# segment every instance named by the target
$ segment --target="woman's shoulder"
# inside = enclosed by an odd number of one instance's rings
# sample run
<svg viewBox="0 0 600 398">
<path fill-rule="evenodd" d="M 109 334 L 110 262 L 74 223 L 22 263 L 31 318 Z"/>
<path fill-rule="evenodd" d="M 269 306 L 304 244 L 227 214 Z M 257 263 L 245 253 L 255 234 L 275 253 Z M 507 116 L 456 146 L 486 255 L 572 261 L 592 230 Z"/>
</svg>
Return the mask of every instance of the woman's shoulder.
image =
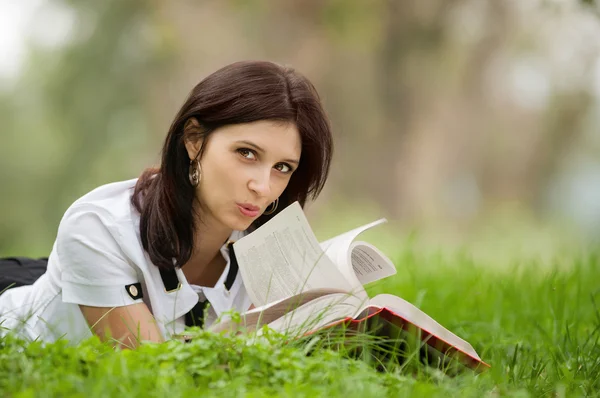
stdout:
<svg viewBox="0 0 600 398">
<path fill-rule="evenodd" d="M 72 215 L 82 212 L 97 212 L 116 221 L 124 219 L 130 219 L 132 214 L 131 198 L 138 178 L 124 181 L 114 182 L 99 186 L 76 200 L 67 210 L 63 219 L 67 218 Z"/>
<path fill-rule="evenodd" d="M 103 235 L 103 231 L 109 232 L 115 239 L 127 236 L 134 239 L 139 223 L 139 215 L 132 206 L 131 199 L 137 179 L 115 182 L 100 186 L 79 198 L 66 210 L 60 222 L 57 235 L 57 242 L 66 237 L 83 234 L 89 236 L 95 233 Z"/>
<path fill-rule="evenodd" d="M 113 203 L 116 201 L 122 200 L 123 198 L 130 199 L 137 180 L 137 178 L 133 179 L 105 184 L 98 187 L 89 192 L 78 199 L 73 204 L 73 206 L 89 203 L 102 205 L 104 203 Z"/>
<path fill-rule="evenodd" d="M 137 179 L 115 182 L 100 186 L 79 198 L 67 210 L 60 221 L 56 237 L 55 246 L 64 252 L 68 250 L 83 250 L 94 249 L 115 255 L 122 252 L 128 254 L 141 252 L 138 236 L 139 215 L 132 206 L 131 199 Z"/>
</svg>

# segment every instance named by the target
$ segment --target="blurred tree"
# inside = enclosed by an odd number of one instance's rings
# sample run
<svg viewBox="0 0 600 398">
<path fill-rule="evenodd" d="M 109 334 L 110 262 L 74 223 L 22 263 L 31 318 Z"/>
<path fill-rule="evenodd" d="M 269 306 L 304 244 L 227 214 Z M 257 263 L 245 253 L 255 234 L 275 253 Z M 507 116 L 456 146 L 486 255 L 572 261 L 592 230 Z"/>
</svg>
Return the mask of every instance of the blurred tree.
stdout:
<svg viewBox="0 0 600 398">
<path fill-rule="evenodd" d="M 144 145 L 144 117 L 141 109 L 153 59 L 146 37 L 148 2 L 140 0 L 110 0 L 102 2 L 88 1 L 50 2 L 40 9 L 39 18 L 44 18 L 44 11 L 51 7 L 74 16 L 68 41 L 59 46 L 48 48 L 32 43 L 28 64 L 15 91 L 4 97 L 0 109 L 11 109 L 15 116 L 11 124 L 3 126 L 14 139 L 3 146 L 2 159 L 10 165 L 10 173 L 0 174 L 0 185 L 5 193 L 0 196 L 0 207 L 6 212 L 0 234 L 0 253 L 4 254 L 18 250 L 23 254 L 34 253 L 41 255 L 49 252 L 51 239 L 55 235 L 61 215 L 72 202 L 87 191 L 106 181 L 107 176 L 135 177 L 125 169 Z"/>
<path fill-rule="evenodd" d="M 437 69 L 436 56 L 447 43 L 448 16 L 461 0 L 420 2 L 399 2 L 392 0 L 387 0 L 382 11 L 382 42 L 379 48 L 379 101 L 384 122 L 383 129 L 385 136 L 373 150 L 374 160 L 379 158 L 377 167 L 388 172 L 370 181 L 377 184 L 371 188 L 384 202 L 388 213 L 395 217 L 410 220 L 428 200 L 420 196 L 419 192 L 432 181 L 427 177 L 437 173 L 421 173 L 414 166 L 421 165 L 437 167 L 439 162 L 424 153 L 426 163 L 413 157 L 415 150 L 412 144 L 423 132 L 416 128 L 424 114 L 434 111 L 431 105 L 436 103 L 436 97 L 443 93 L 435 86 L 436 76 L 443 72 Z M 441 139 L 447 132 L 441 131 L 436 138 Z M 432 194 L 431 189 L 425 189 L 425 195 Z M 426 78 L 426 74 L 431 74 L 431 78 Z"/>
<path fill-rule="evenodd" d="M 62 213 L 75 198 L 102 183 L 135 176 L 155 159 L 172 118 L 191 88 L 207 74 L 228 63 L 242 59 L 266 59 L 295 66 L 316 84 L 334 123 L 336 150 L 330 181 L 319 202 L 342 201 L 355 207 L 371 202 L 384 207 L 384 214 L 417 225 L 430 220 L 469 224 L 499 203 L 516 202 L 529 211 L 538 210 L 547 185 L 563 167 L 568 154 L 586 149 L 582 138 L 592 125 L 586 122 L 599 102 L 590 82 L 598 57 L 597 36 L 599 20 L 589 15 L 596 2 L 542 2 L 458 0 L 405 1 L 383 0 L 242 0 L 190 2 L 163 2 L 138 0 L 74 1 L 49 0 L 47 5 L 62 8 L 75 21 L 65 43 L 49 48 L 35 42 L 19 82 L 13 89 L 0 90 L 0 114 L 5 132 L 0 150 L 0 209 L 0 254 L 34 250 L 47 254 Z"/>
</svg>

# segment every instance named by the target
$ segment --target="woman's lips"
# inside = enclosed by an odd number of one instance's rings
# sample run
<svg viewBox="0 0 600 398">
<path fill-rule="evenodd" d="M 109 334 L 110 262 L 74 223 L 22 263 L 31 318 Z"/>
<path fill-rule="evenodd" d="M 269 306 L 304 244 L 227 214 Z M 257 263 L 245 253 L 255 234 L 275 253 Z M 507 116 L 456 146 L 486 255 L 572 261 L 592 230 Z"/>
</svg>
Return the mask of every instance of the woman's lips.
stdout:
<svg viewBox="0 0 600 398">
<path fill-rule="evenodd" d="M 248 204 L 237 204 L 238 208 L 243 215 L 253 218 L 259 215 L 260 209 L 259 207 Z"/>
</svg>

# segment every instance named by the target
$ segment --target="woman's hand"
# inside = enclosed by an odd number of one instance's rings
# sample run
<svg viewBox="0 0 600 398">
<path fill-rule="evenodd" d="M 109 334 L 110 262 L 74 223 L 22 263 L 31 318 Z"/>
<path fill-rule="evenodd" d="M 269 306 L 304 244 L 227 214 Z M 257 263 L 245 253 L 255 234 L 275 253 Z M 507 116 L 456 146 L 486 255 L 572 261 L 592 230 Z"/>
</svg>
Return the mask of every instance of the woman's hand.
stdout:
<svg viewBox="0 0 600 398">
<path fill-rule="evenodd" d="M 164 340 L 154 318 L 145 303 L 138 303 L 126 306 L 110 308 L 102 307 L 96 307 L 81 305 L 79 306 L 83 315 L 94 334 L 98 335 L 102 341 L 111 341 L 121 348 L 136 348 L 142 341 L 159 342 L 163 342 Z"/>
</svg>

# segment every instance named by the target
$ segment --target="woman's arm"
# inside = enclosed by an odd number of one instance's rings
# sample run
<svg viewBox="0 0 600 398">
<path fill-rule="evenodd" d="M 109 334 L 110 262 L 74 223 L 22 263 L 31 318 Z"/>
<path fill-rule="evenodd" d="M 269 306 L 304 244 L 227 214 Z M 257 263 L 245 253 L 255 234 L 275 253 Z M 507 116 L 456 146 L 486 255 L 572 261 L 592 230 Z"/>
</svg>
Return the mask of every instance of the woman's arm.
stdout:
<svg viewBox="0 0 600 398">
<path fill-rule="evenodd" d="M 79 305 L 83 315 L 94 334 L 98 335 L 102 341 L 110 341 L 121 348 L 136 348 L 142 341 L 159 342 L 164 342 L 163 338 L 154 318 L 145 303 L 137 303 L 132 305 L 110 308 Z"/>
<path fill-rule="evenodd" d="M 139 269 L 125 254 L 121 245 L 131 245 L 136 243 L 122 238 L 119 228 L 119 224 L 108 210 L 91 204 L 79 204 L 68 209 L 59 226 L 56 243 L 56 255 L 60 262 L 62 291 L 62 302 L 78 305 L 92 332 L 100 337 L 101 341 L 110 341 L 123 348 L 133 348 L 138 346 L 141 341 L 162 342 L 163 337 L 154 317 L 140 295 L 132 296 L 126 288 L 130 284 L 143 283 L 138 274 Z"/>
</svg>

